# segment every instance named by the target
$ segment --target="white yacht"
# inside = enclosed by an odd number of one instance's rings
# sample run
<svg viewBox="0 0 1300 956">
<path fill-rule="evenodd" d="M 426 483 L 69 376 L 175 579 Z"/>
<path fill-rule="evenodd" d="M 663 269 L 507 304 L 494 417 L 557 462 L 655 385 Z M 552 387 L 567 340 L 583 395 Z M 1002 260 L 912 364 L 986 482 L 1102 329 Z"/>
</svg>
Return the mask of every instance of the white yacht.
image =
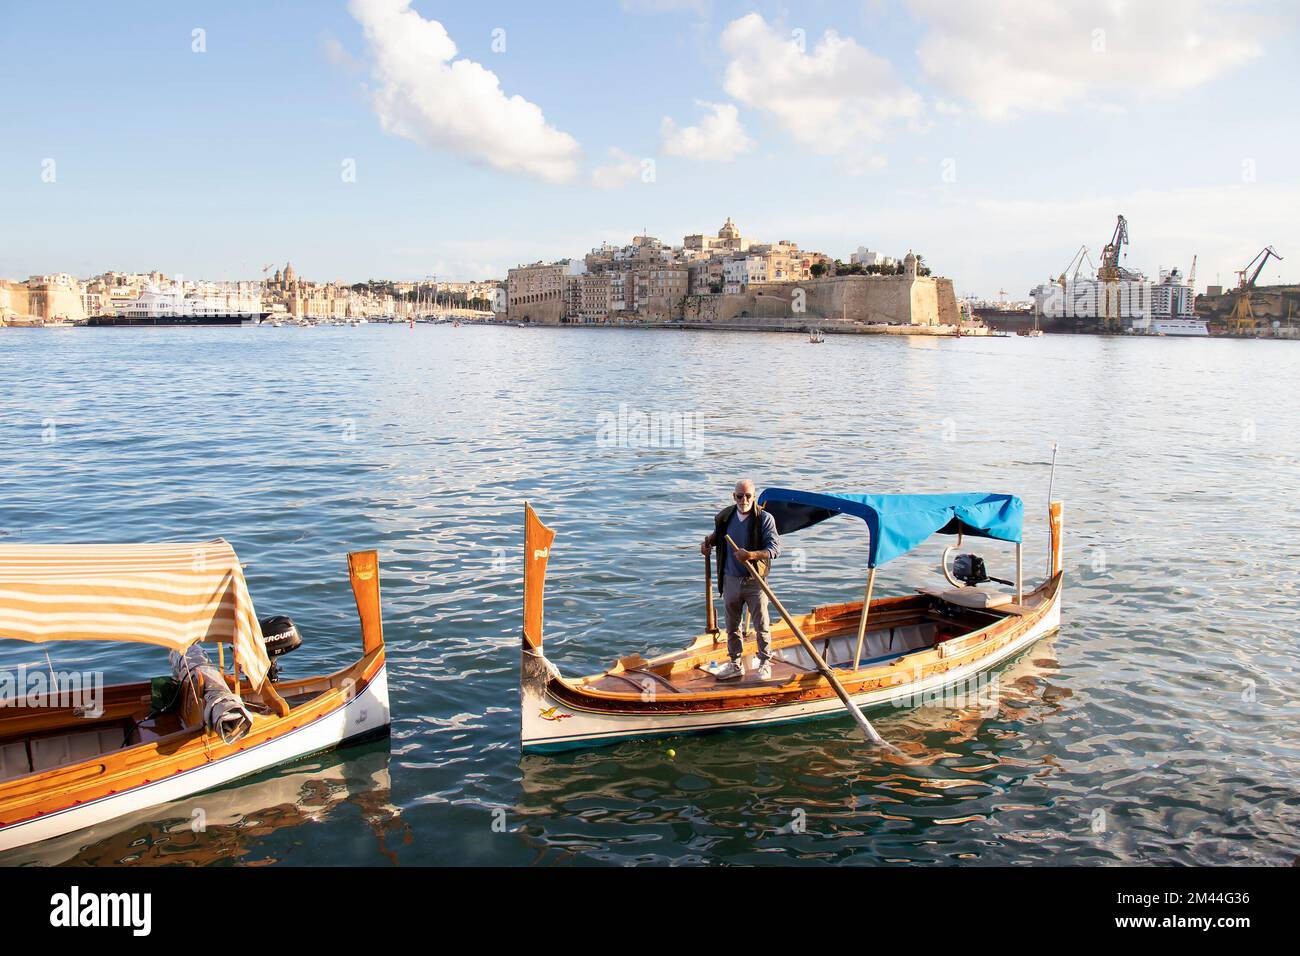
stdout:
<svg viewBox="0 0 1300 956">
<path fill-rule="evenodd" d="M 260 295 L 239 293 L 220 295 L 186 290 L 179 286 L 164 287 L 152 286 L 135 296 L 112 296 L 113 313 L 90 317 L 86 324 L 94 326 L 173 326 L 177 325 L 222 326 L 259 322 L 271 313 L 262 310 Z"/>
</svg>

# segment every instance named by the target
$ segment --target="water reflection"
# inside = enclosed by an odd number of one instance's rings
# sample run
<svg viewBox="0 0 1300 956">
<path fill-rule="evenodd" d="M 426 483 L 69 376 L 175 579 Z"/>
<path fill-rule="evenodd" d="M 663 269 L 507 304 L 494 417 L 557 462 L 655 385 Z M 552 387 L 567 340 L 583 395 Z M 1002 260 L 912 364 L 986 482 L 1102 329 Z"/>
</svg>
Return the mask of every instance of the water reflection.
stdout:
<svg viewBox="0 0 1300 956">
<path fill-rule="evenodd" d="M 312 757 L 227 788 L 148 809 L 0 857 L 0 865 L 171 865 L 204 866 L 216 864 L 280 862 L 281 856 L 266 853 L 264 843 L 276 832 L 339 823 L 345 807 L 355 812 L 372 835 L 375 855 L 395 864 L 400 847 L 411 842 L 410 829 L 402 824 L 398 808 L 391 803 L 390 752 L 387 739 Z"/>
<path fill-rule="evenodd" d="M 954 853 L 980 856 L 973 832 L 954 825 L 994 820 L 1003 808 L 1002 795 L 1010 788 L 1055 772 L 1054 754 L 1035 746 L 1035 727 L 1060 712 L 1072 694 L 1057 681 L 1056 635 L 1051 635 L 997 671 L 997 689 L 991 700 L 971 707 L 923 706 L 878 714 L 877 727 L 904 753 L 900 758 L 867 748 L 847 718 L 782 727 L 628 743 L 603 750 L 555 755 L 526 755 L 520 759 L 519 833 L 544 862 L 609 859 L 624 862 L 679 863 L 756 862 L 765 859 L 885 862 L 913 857 L 909 846 L 935 827 L 952 827 Z M 737 804 L 735 793 L 746 793 L 747 801 Z M 1042 789 L 1044 807 L 1051 793 Z"/>
</svg>

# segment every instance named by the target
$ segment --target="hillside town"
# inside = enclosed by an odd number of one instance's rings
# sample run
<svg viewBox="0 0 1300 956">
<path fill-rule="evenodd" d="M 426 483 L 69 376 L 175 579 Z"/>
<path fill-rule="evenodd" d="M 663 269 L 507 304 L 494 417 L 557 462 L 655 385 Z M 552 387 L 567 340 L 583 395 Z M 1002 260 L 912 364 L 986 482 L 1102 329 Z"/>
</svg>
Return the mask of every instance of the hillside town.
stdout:
<svg viewBox="0 0 1300 956">
<path fill-rule="evenodd" d="M 0 279 L 0 325 L 163 324 L 170 317 L 190 323 L 281 320 L 301 324 L 371 321 L 421 321 L 459 318 L 535 325 L 688 324 L 755 329 L 797 327 L 815 320 L 818 324 L 909 329 L 950 328 L 960 321 L 951 280 L 934 277 L 914 252 L 898 259 L 861 246 L 845 262 L 786 240 L 771 242 L 750 238 L 728 217 L 715 235 L 691 234 L 674 246 L 649 235 L 637 235 L 626 245 L 601 244 L 584 256 L 509 268 L 506 278 L 466 282 L 369 280 L 355 283 L 305 280 L 289 262 L 281 268 L 264 267 L 261 280 L 209 281 L 151 273 L 106 272 L 84 280 L 67 273 L 32 276 L 22 281 Z"/>
<path fill-rule="evenodd" d="M 934 277 L 912 251 L 900 260 L 859 246 L 846 264 L 821 252 L 805 251 L 790 239 L 771 242 L 748 238 L 729 216 L 714 236 L 699 233 L 685 236 L 680 245 L 671 246 L 650 235 L 637 235 L 626 246 L 600 245 L 581 258 L 535 263 L 509 269 L 506 282 L 506 310 L 509 321 L 547 325 L 623 323 L 630 322 L 683 323 L 764 328 L 808 322 L 915 327 L 954 326 L 960 317 L 951 281 Z"/>
</svg>

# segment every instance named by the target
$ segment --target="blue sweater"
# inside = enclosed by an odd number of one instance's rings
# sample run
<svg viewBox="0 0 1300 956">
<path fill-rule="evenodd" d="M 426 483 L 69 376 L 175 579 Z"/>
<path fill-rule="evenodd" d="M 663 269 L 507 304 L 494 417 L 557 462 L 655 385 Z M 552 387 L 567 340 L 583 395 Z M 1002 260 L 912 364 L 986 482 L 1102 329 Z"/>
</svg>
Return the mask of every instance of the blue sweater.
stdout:
<svg viewBox="0 0 1300 956">
<path fill-rule="evenodd" d="M 780 543 L 775 520 L 765 509 L 761 514 L 760 536 L 762 543 L 762 549 L 767 551 L 772 559 L 778 558 L 780 551 Z M 726 533 L 734 541 L 743 548 L 747 539 L 748 521 L 753 519 L 753 511 L 745 518 L 737 508 L 730 520 Z M 749 575 L 748 569 L 736 559 L 730 547 L 726 547 L 726 575 L 742 579 Z"/>
</svg>

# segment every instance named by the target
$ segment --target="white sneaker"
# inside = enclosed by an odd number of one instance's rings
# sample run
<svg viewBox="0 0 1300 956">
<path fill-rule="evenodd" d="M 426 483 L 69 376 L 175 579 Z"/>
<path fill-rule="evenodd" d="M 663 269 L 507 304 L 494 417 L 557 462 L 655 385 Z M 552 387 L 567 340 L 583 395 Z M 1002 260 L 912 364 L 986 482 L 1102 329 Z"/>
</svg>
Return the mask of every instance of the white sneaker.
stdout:
<svg viewBox="0 0 1300 956">
<path fill-rule="evenodd" d="M 773 675 L 772 664 L 768 661 L 760 665 L 755 671 L 755 675 L 758 680 L 765 681 L 771 680 Z"/>
<path fill-rule="evenodd" d="M 733 660 L 724 665 L 714 672 L 715 680 L 722 681 L 736 680 L 743 676 L 743 669 L 739 661 Z"/>
</svg>

